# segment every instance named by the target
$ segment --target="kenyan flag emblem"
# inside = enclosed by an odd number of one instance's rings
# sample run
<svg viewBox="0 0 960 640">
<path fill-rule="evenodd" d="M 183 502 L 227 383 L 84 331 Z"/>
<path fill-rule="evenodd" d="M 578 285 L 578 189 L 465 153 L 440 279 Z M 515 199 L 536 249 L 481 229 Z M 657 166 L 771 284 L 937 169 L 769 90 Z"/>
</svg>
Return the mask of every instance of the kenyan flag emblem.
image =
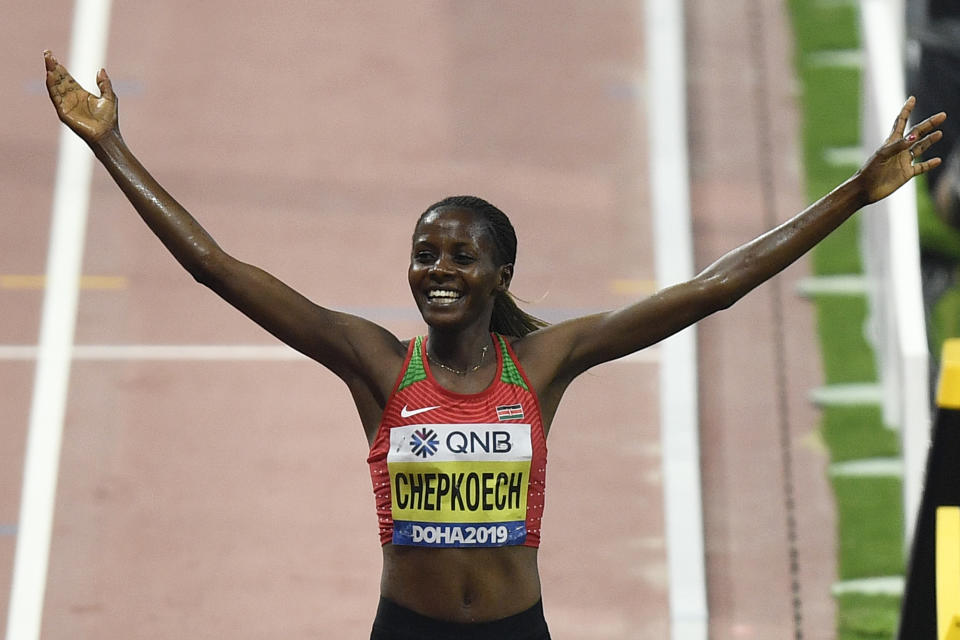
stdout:
<svg viewBox="0 0 960 640">
<path fill-rule="evenodd" d="M 501 405 L 496 407 L 497 416 L 499 421 L 523 420 L 524 416 L 523 408 L 521 404 L 514 404 L 512 405 Z"/>
</svg>

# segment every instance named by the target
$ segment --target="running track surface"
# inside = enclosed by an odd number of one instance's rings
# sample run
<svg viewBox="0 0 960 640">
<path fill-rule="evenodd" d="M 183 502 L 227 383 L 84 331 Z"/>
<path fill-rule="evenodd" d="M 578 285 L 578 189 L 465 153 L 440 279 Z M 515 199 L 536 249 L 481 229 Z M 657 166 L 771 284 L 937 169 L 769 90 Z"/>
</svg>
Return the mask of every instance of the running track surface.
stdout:
<svg viewBox="0 0 960 640">
<path fill-rule="evenodd" d="M 596 7 L 570 0 L 498 6 L 457 2 L 288 3 L 279 11 L 254 2 L 114 4 L 107 66 L 121 101 L 121 124 L 130 147 L 230 252 L 271 271 L 322 305 L 361 312 L 407 338 L 423 330 L 404 284 L 408 237 L 419 211 L 446 194 L 471 193 L 487 197 L 512 215 L 521 240 L 514 290 L 549 320 L 616 306 L 649 292 L 653 280 L 646 185 L 641 4 L 611 0 Z M 380 559 L 362 433 L 343 385 L 308 361 L 210 361 L 185 353 L 180 361 L 100 358 L 73 363 L 43 628 L 45 638 L 365 637 L 376 603 Z M 668 632 L 658 426 L 656 349 L 642 360 L 599 366 L 572 386 L 551 432 L 549 495 L 541 560 L 547 616 L 556 638 L 665 638 Z M 793 637 L 783 506 L 774 429 L 742 435 L 735 430 L 777 407 L 765 350 L 754 356 L 743 336 L 755 322 L 767 342 L 771 289 L 755 293 L 757 309 L 737 307 L 704 325 L 701 333 L 707 550 L 714 638 Z M 95 172 L 83 274 L 105 277 L 83 281 L 76 336 L 77 345 L 274 345 L 269 337 L 190 279 L 152 238 L 101 169 Z M 698 265 L 764 228 L 758 186 L 719 157 L 731 126 L 748 124 L 742 109 L 789 106 L 784 81 L 742 73 L 756 52 L 737 47 L 736 11 L 762 5 L 761 18 L 772 25 L 770 55 L 786 64 L 780 3 L 755 1 L 712 9 L 707 2 L 691 3 L 691 130 Z M 1 122 L 5 232 L 0 237 L 0 276 L 43 274 L 59 127 L 42 91 L 42 48 L 67 55 L 71 3 L 16 7 L 0 27 L 10 53 L 1 73 L 9 94 L 9 116 Z M 33 371 L 32 359 L 0 361 L 4 426 L 0 437 L 0 599 L 7 600 Z M 0 345 L 35 345 L 42 292 L 31 278 L 6 278 L 0 292 Z M 818 584 L 804 594 L 807 630 L 832 625 L 827 596 Z M 801 375 L 789 387 L 793 400 L 816 380 L 804 345 L 787 355 Z M 730 96 L 757 81 L 776 87 L 769 103 L 728 104 Z M 777 216 L 800 207 L 795 174 L 784 172 Z M 813 493 L 803 497 L 821 509 L 826 491 L 815 480 L 823 457 L 804 449 Z M 799 442 L 814 426 L 803 408 L 793 411 Z M 786 138 L 771 161 L 789 169 L 794 149 Z M 812 571 L 832 571 L 832 539 L 812 547 L 828 558 Z M 784 284 L 773 300 L 796 304 Z M 75 70 L 88 87 L 94 70 Z"/>
</svg>

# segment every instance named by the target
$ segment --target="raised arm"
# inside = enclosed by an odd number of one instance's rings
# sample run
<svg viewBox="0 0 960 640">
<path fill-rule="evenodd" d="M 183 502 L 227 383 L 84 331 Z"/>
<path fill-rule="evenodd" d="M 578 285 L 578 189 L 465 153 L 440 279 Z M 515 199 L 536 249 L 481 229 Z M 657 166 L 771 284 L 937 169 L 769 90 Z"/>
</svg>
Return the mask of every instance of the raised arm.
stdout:
<svg viewBox="0 0 960 640">
<path fill-rule="evenodd" d="M 404 354 L 402 344 L 386 330 L 368 321 L 317 306 L 263 270 L 235 259 L 224 251 L 193 217 L 152 177 L 125 144 L 118 127 L 117 100 L 106 72 L 101 69 L 96 78 L 101 95 L 94 96 L 84 90 L 50 52 L 44 52 L 48 92 L 61 121 L 86 142 L 148 226 L 177 260 L 191 275 L 285 343 L 328 367 L 348 382 L 356 395 L 354 385 L 365 386 L 376 396 L 388 394 Z"/>
<path fill-rule="evenodd" d="M 919 160 L 923 153 L 943 135 L 937 128 L 947 117 L 942 112 L 916 125 L 905 135 L 905 130 L 914 102 L 912 96 L 904 105 L 887 139 L 855 175 L 790 220 L 726 254 L 689 281 L 669 287 L 644 300 L 619 310 L 570 321 L 529 335 L 532 368 L 540 367 L 543 385 L 564 384 L 574 376 L 594 365 L 620 357 L 660 341 L 712 313 L 729 307 L 750 291 L 794 262 L 862 207 L 888 196 L 910 179 L 939 165 L 940 159 Z M 537 357 L 536 353 L 563 355 L 559 358 Z M 518 353 L 528 351 L 525 344 L 517 344 Z"/>
</svg>

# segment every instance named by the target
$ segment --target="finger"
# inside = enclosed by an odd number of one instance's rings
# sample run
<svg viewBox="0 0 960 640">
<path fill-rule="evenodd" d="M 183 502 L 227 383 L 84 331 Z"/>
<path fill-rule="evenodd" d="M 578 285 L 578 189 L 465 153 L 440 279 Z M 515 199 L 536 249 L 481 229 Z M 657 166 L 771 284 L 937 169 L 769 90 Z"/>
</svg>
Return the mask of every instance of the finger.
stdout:
<svg viewBox="0 0 960 640">
<path fill-rule="evenodd" d="M 110 100 L 115 100 L 115 95 L 112 88 L 112 84 L 104 68 L 101 68 L 97 75 L 97 84 L 103 98 Z"/>
<path fill-rule="evenodd" d="M 44 51 L 44 57 L 45 67 L 47 71 L 48 82 L 51 77 L 58 79 L 64 76 L 69 77 L 69 74 L 63 66 L 49 50 Z"/>
<path fill-rule="evenodd" d="M 935 143 L 942 139 L 943 135 L 943 131 L 937 130 L 924 137 L 911 148 L 911 152 L 914 157 L 917 157 L 921 155 Z"/>
<path fill-rule="evenodd" d="M 940 165 L 942 161 L 940 157 L 935 157 L 922 162 L 918 162 L 913 165 L 913 175 L 916 176 L 927 172 Z"/>
<path fill-rule="evenodd" d="M 914 126 L 909 132 L 907 136 L 921 137 L 926 135 L 940 126 L 945 121 L 947 116 L 945 112 L 940 112 L 929 117 L 920 123 Z"/>
<path fill-rule="evenodd" d="M 61 79 L 52 72 L 47 72 L 46 85 L 48 90 L 48 94 L 55 104 L 59 105 L 65 92 L 62 85 Z"/>
<path fill-rule="evenodd" d="M 58 63 L 56 59 L 50 50 L 44 50 L 43 54 L 44 58 L 45 69 L 48 71 L 52 71 Z"/>
<path fill-rule="evenodd" d="M 76 83 L 64 67 L 51 55 L 45 59 L 47 69 L 46 82 L 48 88 L 54 85 L 58 85 L 66 83 Z"/>
<path fill-rule="evenodd" d="M 48 65 L 46 75 L 46 83 L 48 87 L 53 85 L 59 83 L 63 75 L 62 67 L 59 67 L 58 63 L 54 62 L 52 68 Z"/>
<path fill-rule="evenodd" d="M 894 139 L 902 137 L 906 128 L 907 123 L 916 101 L 915 97 L 910 96 L 904 104 L 895 122 L 890 135 L 888 138 L 888 142 L 892 142 Z"/>
<path fill-rule="evenodd" d="M 911 163 L 915 163 L 920 162 L 920 158 L 929 148 L 943 137 L 943 132 L 938 130 L 933 132 L 911 146 L 910 145 L 909 151 L 911 159 Z"/>
</svg>

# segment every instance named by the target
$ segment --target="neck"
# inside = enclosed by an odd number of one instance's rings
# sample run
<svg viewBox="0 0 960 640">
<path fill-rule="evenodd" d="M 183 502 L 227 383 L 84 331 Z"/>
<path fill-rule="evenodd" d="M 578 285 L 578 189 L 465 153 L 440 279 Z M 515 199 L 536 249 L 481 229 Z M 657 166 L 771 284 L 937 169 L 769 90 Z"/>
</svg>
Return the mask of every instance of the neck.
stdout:
<svg viewBox="0 0 960 640">
<path fill-rule="evenodd" d="M 489 331 L 447 332 L 431 327 L 428 334 L 427 347 L 427 354 L 433 363 L 437 364 L 446 369 L 462 375 L 478 369 L 496 359 L 490 357 L 494 345 Z"/>
</svg>

